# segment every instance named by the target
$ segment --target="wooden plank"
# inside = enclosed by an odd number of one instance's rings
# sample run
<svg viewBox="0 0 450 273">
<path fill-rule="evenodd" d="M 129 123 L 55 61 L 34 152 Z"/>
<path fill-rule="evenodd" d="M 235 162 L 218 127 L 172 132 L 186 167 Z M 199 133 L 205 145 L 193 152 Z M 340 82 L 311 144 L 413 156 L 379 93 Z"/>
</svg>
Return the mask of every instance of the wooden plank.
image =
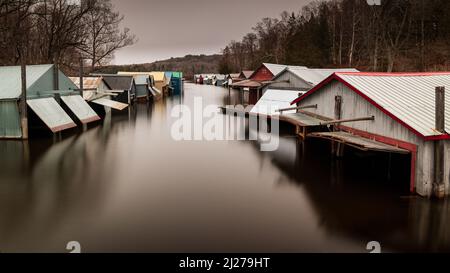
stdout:
<svg viewBox="0 0 450 273">
<path fill-rule="evenodd" d="M 324 132 L 322 133 L 312 133 L 307 136 L 309 137 L 313 137 L 325 139 L 338 142 L 364 151 L 375 151 L 397 153 L 404 154 L 408 154 L 411 152 L 404 149 L 389 145 L 383 143 L 368 139 L 348 133 L 344 132 Z"/>
</svg>

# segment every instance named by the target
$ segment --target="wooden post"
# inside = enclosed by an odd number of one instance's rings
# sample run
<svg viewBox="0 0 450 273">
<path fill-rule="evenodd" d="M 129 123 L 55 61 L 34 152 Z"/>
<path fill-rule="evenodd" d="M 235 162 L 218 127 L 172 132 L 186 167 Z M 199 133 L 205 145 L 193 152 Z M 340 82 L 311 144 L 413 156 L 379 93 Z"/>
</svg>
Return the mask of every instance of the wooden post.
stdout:
<svg viewBox="0 0 450 273">
<path fill-rule="evenodd" d="M 20 111 L 21 119 L 22 135 L 22 139 L 26 140 L 29 136 L 28 129 L 28 124 L 27 103 L 27 88 L 26 71 L 26 67 L 25 60 L 23 56 L 21 56 L 21 90 Z"/>
<path fill-rule="evenodd" d="M 435 197 L 439 198 L 443 198 L 445 195 L 445 187 L 444 178 L 445 174 L 444 142 L 441 140 L 435 142 L 435 154 L 434 158 L 435 162 L 434 171 L 434 179 L 433 190 Z M 441 133 L 445 133 L 445 87 L 436 87 L 436 130 Z"/>
<path fill-rule="evenodd" d="M 53 69 L 54 79 L 53 87 L 54 91 L 60 90 L 59 89 L 59 70 L 57 62 L 55 60 Z"/>
<path fill-rule="evenodd" d="M 80 63 L 79 74 L 80 86 L 79 84 L 80 91 L 80 95 L 83 99 L 84 97 L 84 78 L 83 80 L 84 74 L 84 60 L 81 56 L 80 58 Z"/>
<path fill-rule="evenodd" d="M 340 96 L 336 96 L 335 99 L 335 118 L 336 120 L 340 120 L 342 117 L 342 97 Z"/>
<path fill-rule="evenodd" d="M 334 118 L 337 120 L 341 120 L 342 116 L 342 97 L 340 96 L 336 96 L 335 99 L 335 114 Z M 332 144 L 332 155 L 334 155 L 338 157 L 342 157 L 343 155 L 343 149 L 342 144 L 333 141 Z M 337 124 L 333 125 L 333 131 L 338 131 L 337 126 L 340 124 Z"/>
</svg>

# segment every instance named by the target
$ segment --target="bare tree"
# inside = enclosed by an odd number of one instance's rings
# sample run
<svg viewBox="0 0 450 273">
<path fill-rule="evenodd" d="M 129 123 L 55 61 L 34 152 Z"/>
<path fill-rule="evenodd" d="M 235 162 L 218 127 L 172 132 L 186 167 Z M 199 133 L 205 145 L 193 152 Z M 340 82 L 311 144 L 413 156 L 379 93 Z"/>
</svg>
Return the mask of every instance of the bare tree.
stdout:
<svg viewBox="0 0 450 273">
<path fill-rule="evenodd" d="M 113 10 L 113 6 L 110 0 L 96 0 L 94 8 L 88 11 L 85 17 L 87 36 L 83 44 L 78 47 L 82 52 L 85 57 L 91 60 L 92 69 L 98 65 L 102 65 L 110 61 L 114 57 L 114 52 L 121 48 L 132 45 L 136 42 L 136 37 L 132 34 L 128 28 L 121 30 L 119 25 L 123 20 L 125 18 Z"/>
</svg>

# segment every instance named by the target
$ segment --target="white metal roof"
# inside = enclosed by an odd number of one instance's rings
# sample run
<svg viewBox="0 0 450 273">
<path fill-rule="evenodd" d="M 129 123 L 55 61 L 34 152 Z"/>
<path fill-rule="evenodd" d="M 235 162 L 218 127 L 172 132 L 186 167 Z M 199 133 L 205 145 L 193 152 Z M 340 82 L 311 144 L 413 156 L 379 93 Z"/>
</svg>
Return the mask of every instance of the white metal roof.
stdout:
<svg viewBox="0 0 450 273">
<path fill-rule="evenodd" d="M 450 72 L 446 73 L 401 74 L 366 73 L 337 73 L 336 76 L 351 85 L 377 104 L 383 109 L 388 112 L 420 134 L 426 137 L 443 135 L 435 130 L 435 88 L 441 86 L 446 87 L 446 90 L 450 90 Z M 450 134 L 450 92 L 446 93 L 446 131 Z"/>
<path fill-rule="evenodd" d="M 308 67 L 302 66 L 292 66 L 280 64 L 263 63 L 263 64 L 274 76 L 276 76 L 280 73 L 287 68 L 300 69 L 305 69 Z"/>
<path fill-rule="evenodd" d="M 71 128 L 76 127 L 76 125 L 70 117 L 56 101 L 54 98 L 43 98 L 39 99 L 27 100 L 27 103 L 30 107 L 48 127 L 51 131 L 55 133 L 63 130 Z"/>
<path fill-rule="evenodd" d="M 83 124 L 85 124 L 99 120 L 100 120 L 100 118 L 96 113 L 83 98 L 79 95 L 73 95 L 71 96 L 62 96 L 61 98 L 62 100 L 70 109 Z"/>
<path fill-rule="evenodd" d="M 97 104 L 112 108 L 118 110 L 123 110 L 128 107 L 128 104 L 126 104 L 115 101 L 105 98 L 101 98 L 93 101 L 92 102 Z"/>
<path fill-rule="evenodd" d="M 302 79 L 308 83 L 314 86 L 318 84 L 328 77 L 334 73 L 341 72 L 359 72 L 358 70 L 350 68 L 338 69 L 318 69 L 302 68 L 288 67 L 287 70 L 291 72 L 298 77 Z"/>
<path fill-rule="evenodd" d="M 284 90 L 268 89 L 263 96 L 253 108 L 250 112 L 255 114 L 274 115 L 278 115 L 281 113 L 275 112 L 278 110 L 292 107 L 290 106 L 291 102 L 299 97 L 299 91 L 289 90 Z M 284 113 L 294 113 L 297 111 L 287 111 Z"/>
<path fill-rule="evenodd" d="M 4 66 L 0 68 L 0 99 L 15 99 L 20 97 L 21 93 L 21 66 Z M 26 73 L 27 89 L 29 88 L 38 80 L 49 70 L 54 66 L 52 65 L 27 65 L 26 68 Z"/>
</svg>

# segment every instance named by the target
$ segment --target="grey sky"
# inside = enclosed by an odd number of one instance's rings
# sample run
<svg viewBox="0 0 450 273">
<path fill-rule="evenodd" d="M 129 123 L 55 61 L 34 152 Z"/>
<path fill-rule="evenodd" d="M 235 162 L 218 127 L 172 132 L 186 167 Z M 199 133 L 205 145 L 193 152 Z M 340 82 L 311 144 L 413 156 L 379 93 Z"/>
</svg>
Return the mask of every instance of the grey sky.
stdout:
<svg viewBox="0 0 450 273">
<path fill-rule="evenodd" d="M 121 64 L 143 63 L 191 54 L 208 54 L 219 53 L 222 48 L 232 40 L 240 40 L 262 17 L 278 17 L 283 10 L 298 12 L 309 0 L 167 0 L 112 0 L 116 7 L 125 17 L 123 26 L 129 27 L 139 40 L 136 45 L 117 51 L 114 63 Z"/>
</svg>

